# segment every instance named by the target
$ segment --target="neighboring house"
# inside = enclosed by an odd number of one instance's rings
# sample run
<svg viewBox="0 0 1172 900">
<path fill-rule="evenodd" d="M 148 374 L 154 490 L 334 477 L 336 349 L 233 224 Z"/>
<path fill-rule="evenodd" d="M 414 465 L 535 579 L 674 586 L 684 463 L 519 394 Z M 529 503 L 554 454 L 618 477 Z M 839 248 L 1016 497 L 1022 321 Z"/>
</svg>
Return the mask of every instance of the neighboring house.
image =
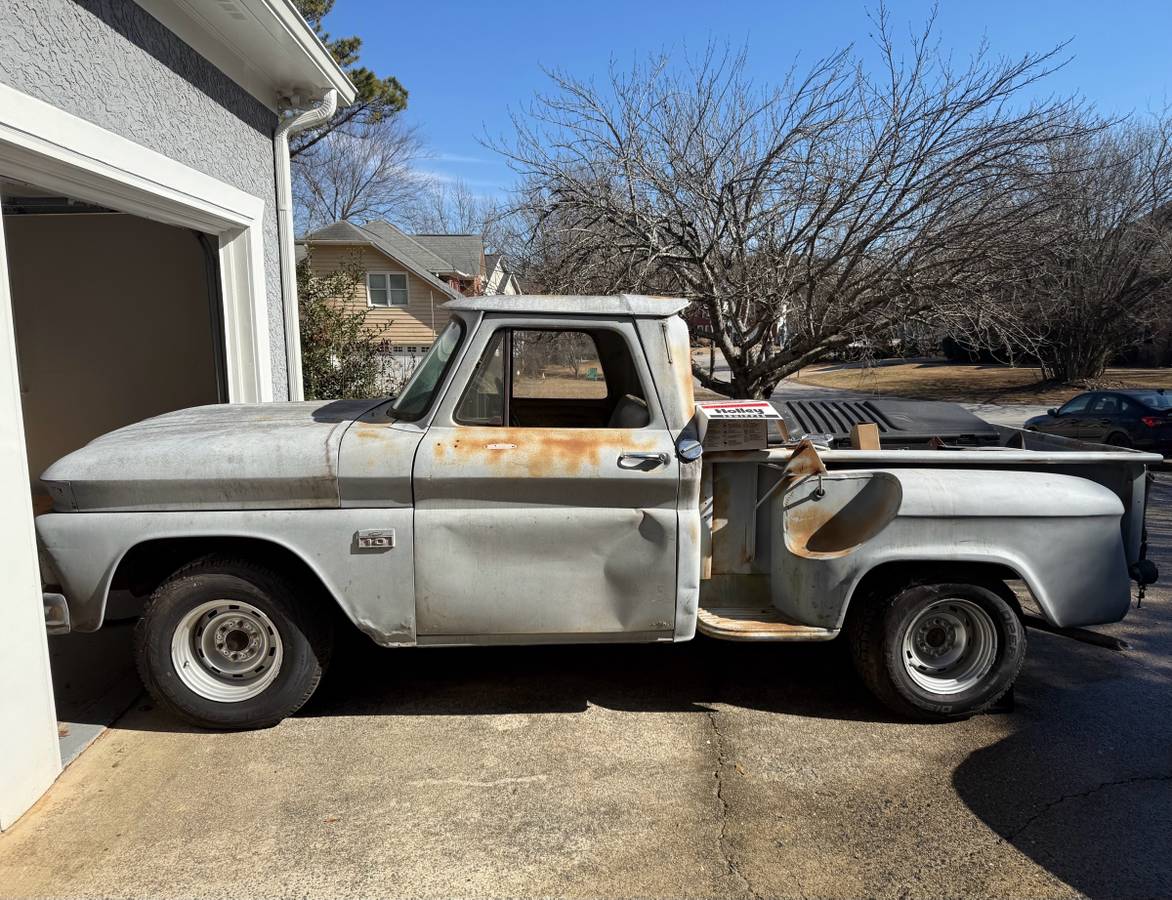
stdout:
<svg viewBox="0 0 1172 900">
<path fill-rule="evenodd" d="M 483 294 L 488 295 L 515 295 L 529 292 L 523 291 L 520 280 L 512 270 L 506 259 L 500 254 L 485 254 L 485 280 Z"/>
<path fill-rule="evenodd" d="M 254 402 L 298 398 L 301 386 L 286 139 L 293 122 L 323 121 L 337 104 L 354 100 L 354 87 L 288 0 L 8 0 L 0 29 L 0 192 L 3 196 L 3 228 L 0 232 L 0 569 L 8 580 L 0 612 L 0 824 L 5 829 L 54 780 L 62 764 L 47 650 L 32 510 L 47 503 L 37 477 L 48 463 L 112 428 L 186 406 L 227 401 Z M 316 110 L 281 121 L 283 109 Z"/>
<path fill-rule="evenodd" d="M 299 256 L 308 253 L 312 273 L 325 275 L 355 264 L 362 270 L 362 278 L 354 295 L 345 302 L 352 309 L 365 311 L 371 328 L 379 328 L 392 356 L 413 358 L 428 350 L 445 318 L 438 306 L 454 297 L 496 293 L 520 293 L 517 283 L 498 254 L 485 255 L 480 235 L 454 234 L 409 234 L 383 220 L 359 225 L 342 220 L 312 232 L 298 241 Z"/>
</svg>

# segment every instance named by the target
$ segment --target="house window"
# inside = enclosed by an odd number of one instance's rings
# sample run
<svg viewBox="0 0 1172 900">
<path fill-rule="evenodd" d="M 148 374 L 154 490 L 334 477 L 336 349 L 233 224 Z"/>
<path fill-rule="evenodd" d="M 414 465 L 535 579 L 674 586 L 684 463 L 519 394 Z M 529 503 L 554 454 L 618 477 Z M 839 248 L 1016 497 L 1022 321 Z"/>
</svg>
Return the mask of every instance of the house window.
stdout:
<svg viewBox="0 0 1172 900">
<path fill-rule="evenodd" d="M 370 306 L 380 307 L 399 306 L 406 306 L 408 302 L 408 296 L 407 275 L 402 273 L 378 273 L 370 272 L 367 277 L 368 302 Z"/>
</svg>

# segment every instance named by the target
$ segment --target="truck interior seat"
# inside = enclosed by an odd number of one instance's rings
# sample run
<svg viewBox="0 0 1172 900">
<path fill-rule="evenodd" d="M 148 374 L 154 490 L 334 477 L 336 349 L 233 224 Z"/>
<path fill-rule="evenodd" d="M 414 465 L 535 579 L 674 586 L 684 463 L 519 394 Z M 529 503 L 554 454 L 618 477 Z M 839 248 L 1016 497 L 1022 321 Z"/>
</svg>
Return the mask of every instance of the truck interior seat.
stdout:
<svg viewBox="0 0 1172 900">
<path fill-rule="evenodd" d="M 649 425 L 650 417 L 646 402 L 642 399 L 630 394 L 625 394 L 616 405 L 608 423 L 608 427 L 615 428 L 641 428 Z"/>
</svg>

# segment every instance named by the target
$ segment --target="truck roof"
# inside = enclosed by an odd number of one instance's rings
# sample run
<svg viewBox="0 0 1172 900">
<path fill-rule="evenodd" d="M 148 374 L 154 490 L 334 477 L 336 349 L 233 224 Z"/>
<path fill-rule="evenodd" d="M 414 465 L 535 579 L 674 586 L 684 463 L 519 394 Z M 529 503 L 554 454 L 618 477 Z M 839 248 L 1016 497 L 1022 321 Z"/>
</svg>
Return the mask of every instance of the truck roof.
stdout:
<svg viewBox="0 0 1172 900">
<path fill-rule="evenodd" d="M 528 294 L 481 296 L 454 299 L 444 304 L 444 309 L 466 311 L 585 315 L 653 317 L 665 318 L 677 314 L 690 303 L 686 299 L 630 294 L 606 295 L 549 295 Z"/>
</svg>

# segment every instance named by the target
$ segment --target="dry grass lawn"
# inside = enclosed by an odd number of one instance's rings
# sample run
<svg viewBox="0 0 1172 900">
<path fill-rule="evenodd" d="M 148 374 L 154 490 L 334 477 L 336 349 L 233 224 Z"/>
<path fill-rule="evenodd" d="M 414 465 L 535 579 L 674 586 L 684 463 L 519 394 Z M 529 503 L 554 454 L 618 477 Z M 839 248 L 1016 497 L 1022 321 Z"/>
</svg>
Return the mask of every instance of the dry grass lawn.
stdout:
<svg viewBox="0 0 1172 900">
<path fill-rule="evenodd" d="M 1172 369 L 1109 368 L 1103 378 L 1091 385 L 1064 385 L 1043 381 L 1040 370 L 1032 368 L 1013 368 L 1005 366 L 924 361 L 910 361 L 869 366 L 854 364 L 821 364 L 807 367 L 794 379 L 803 383 L 846 390 L 917 399 L 968 402 L 1059 404 L 1090 388 L 1172 388 Z"/>
</svg>

